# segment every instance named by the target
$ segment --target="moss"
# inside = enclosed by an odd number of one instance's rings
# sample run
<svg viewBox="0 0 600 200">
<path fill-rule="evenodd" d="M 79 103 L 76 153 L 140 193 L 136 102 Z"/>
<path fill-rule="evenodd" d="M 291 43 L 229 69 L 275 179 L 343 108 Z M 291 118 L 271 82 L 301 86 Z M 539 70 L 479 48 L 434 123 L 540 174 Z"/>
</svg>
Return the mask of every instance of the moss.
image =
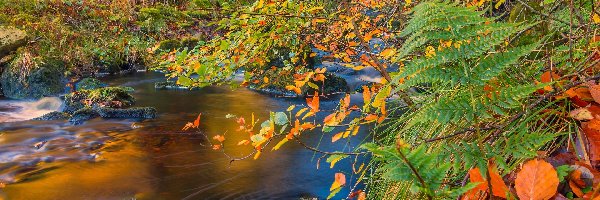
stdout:
<svg viewBox="0 0 600 200">
<path fill-rule="evenodd" d="M 180 41 L 172 39 L 168 40 L 165 40 L 160 42 L 158 47 L 156 51 L 157 53 L 160 52 L 169 52 L 177 49 L 181 47 L 182 45 Z"/>
<path fill-rule="evenodd" d="M 0 82 L 4 95 L 10 98 L 19 99 L 35 99 L 47 96 L 56 96 L 64 92 L 66 82 L 64 77 L 65 65 L 62 61 L 49 58 L 36 57 L 25 51 L 21 51 L 18 56 L 4 67 Z"/>
<path fill-rule="evenodd" d="M 76 85 L 76 89 L 79 90 L 91 90 L 101 88 L 107 86 L 106 84 L 97 79 L 93 78 L 85 78 L 77 82 Z"/>
<path fill-rule="evenodd" d="M 123 107 L 132 106 L 135 101 L 134 97 L 129 94 L 134 89 L 127 87 L 103 87 L 105 88 L 100 88 L 89 91 L 88 95 L 88 99 L 95 103 L 104 103 L 109 104 L 114 101 L 117 101 L 121 103 Z"/>
<path fill-rule="evenodd" d="M 17 29 L 13 27 L 4 26 L 0 26 L 0 58 L 1 58 L 7 55 L 12 51 L 14 51 L 20 47 L 25 45 L 27 42 L 27 35 L 24 31 Z"/>
<path fill-rule="evenodd" d="M 190 50 L 196 47 L 198 44 L 200 40 L 196 38 L 190 37 L 186 38 L 184 38 L 181 42 L 181 47 L 184 48 L 188 48 L 186 49 Z"/>
</svg>

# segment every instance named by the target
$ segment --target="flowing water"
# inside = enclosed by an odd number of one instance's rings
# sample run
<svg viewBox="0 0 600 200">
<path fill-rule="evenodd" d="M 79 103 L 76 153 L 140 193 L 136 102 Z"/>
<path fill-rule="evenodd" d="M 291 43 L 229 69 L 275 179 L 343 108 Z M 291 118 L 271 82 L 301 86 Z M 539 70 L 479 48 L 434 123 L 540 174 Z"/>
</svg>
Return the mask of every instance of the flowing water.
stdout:
<svg viewBox="0 0 600 200">
<path fill-rule="evenodd" d="M 351 164 L 354 159 L 341 160 L 333 170 L 323 158 L 317 170 L 317 161 L 321 155 L 312 152 L 293 142 L 289 142 L 277 151 L 266 150 L 258 160 L 248 159 L 231 163 L 222 153 L 205 146 L 206 140 L 202 134 L 180 130 L 185 123 L 194 120 L 198 113 L 202 113 L 201 132 L 211 136 L 227 131 L 226 150 L 231 155 L 242 156 L 251 152 L 250 146 L 237 146 L 236 143 L 248 135 L 234 131 L 238 125 L 231 119 L 224 118 L 228 114 L 242 115 L 248 120 L 252 112 L 262 121 L 268 117 L 268 111 L 283 111 L 291 104 L 304 105 L 304 100 L 275 98 L 245 89 L 232 90 L 225 87 L 210 87 L 194 91 L 170 90 L 154 90 L 154 82 L 164 80 L 159 73 L 139 73 L 132 76 L 113 78 L 106 80 L 110 85 L 129 86 L 135 88 L 136 106 L 152 106 L 157 108 L 159 115 L 158 119 L 140 121 L 132 120 L 113 120 L 95 119 L 74 127 L 65 121 L 32 121 L 26 120 L 60 108 L 60 99 L 48 98 L 33 102 L 0 100 L 0 199 L 296 199 L 307 197 L 326 198 L 335 172 L 343 172 L 347 175 L 348 185 L 354 185 L 357 176 L 352 174 Z M 354 148 L 363 138 L 331 143 L 331 137 L 336 131 L 324 135 L 319 132 L 304 134 L 306 142 L 325 150 L 348 150 Z M 332 97 L 321 104 L 322 109 L 333 109 L 340 97 Z M 337 197 L 341 198 L 350 191 L 347 186 Z M 360 103 L 360 96 L 353 96 L 352 101 Z"/>
</svg>

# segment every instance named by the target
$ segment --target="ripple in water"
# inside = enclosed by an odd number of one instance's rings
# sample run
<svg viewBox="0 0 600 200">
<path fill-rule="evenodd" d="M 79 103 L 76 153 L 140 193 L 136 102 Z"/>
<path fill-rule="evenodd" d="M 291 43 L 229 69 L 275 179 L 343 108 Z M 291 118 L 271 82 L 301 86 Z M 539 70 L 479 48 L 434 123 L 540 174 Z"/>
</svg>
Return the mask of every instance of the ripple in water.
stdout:
<svg viewBox="0 0 600 200">
<path fill-rule="evenodd" d="M 11 122 L 28 120 L 34 118 L 39 117 L 47 113 L 60 110 L 62 108 L 63 104 L 62 100 L 57 97 L 46 97 L 36 101 L 10 100 L 0 100 L 0 122 Z"/>
</svg>

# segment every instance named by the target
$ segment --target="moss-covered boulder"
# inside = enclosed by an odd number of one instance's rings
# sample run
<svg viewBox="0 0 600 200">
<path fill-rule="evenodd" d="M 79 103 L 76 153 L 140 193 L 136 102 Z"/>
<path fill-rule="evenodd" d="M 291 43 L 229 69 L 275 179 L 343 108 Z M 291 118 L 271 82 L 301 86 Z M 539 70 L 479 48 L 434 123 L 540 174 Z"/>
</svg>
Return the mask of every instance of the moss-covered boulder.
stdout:
<svg viewBox="0 0 600 200">
<path fill-rule="evenodd" d="M 168 39 L 170 40 L 166 40 L 159 42 L 158 47 L 155 52 L 156 53 L 164 52 L 168 52 L 179 49 L 182 45 L 180 41 L 175 39 Z"/>
<path fill-rule="evenodd" d="M 131 119 L 152 119 L 156 117 L 157 116 L 157 112 L 155 108 L 151 107 L 138 107 L 123 109 L 119 109 L 103 107 L 101 108 L 96 109 L 99 114 L 102 118 L 122 118 Z"/>
<path fill-rule="evenodd" d="M 7 26 L 0 26 L 0 58 L 1 58 L 7 55 L 11 52 L 17 50 L 18 48 L 27 44 L 27 36 L 26 32 L 23 31 L 13 27 Z"/>
<path fill-rule="evenodd" d="M 86 121 L 96 118 L 100 117 L 100 114 L 95 110 L 91 108 L 87 107 L 78 110 L 73 113 L 71 118 L 68 120 L 73 124 L 77 124 L 75 125 L 81 124 Z"/>
<path fill-rule="evenodd" d="M 53 111 L 55 112 L 51 112 L 39 117 L 32 119 L 35 120 L 45 121 L 54 120 L 67 120 L 71 118 L 71 115 L 67 113 L 63 112 Z"/>
<path fill-rule="evenodd" d="M 135 99 L 130 93 L 134 89 L 127 87 L 105 87 L 89 90 L 81 90 L 65 95 L 65 107 L 63 111 L 68 113 L 72 113 L 87 106 L 92 107 L 102 107 L 119 108 L 123 108 L 128 107 L 134 104 Z"/>
<path fill-rule="evenodd" d="M 62 61 L 50 59 L 46 59 L 39 57 L 34 57 L 30 54 L 26 52 L 20 54 L 4 67 L 3 72 L 0 78 L 0 85 L 2 85 L 2 91 L 6 97 L 17 99 L 36 99 L 47 96 L 56 96 L 64 92 L 66 81 L 64 74 L 64 64 Z"/>
<path fill-rule="evenodd" d="M 97 79 L 93 78 L 83 78 L 75 84 L 75 88 L 78 90 L 91 90 L 100 88 L 105 87 L 108 85 L 104 83 Z"/>
</svg>

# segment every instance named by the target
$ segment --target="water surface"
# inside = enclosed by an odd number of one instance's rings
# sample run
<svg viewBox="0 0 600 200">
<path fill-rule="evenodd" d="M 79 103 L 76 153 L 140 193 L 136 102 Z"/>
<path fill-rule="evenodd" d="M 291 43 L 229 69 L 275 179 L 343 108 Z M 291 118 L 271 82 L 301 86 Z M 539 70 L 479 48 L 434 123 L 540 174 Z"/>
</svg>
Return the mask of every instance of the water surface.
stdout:
<svg viewBox="0 0 600 200">
<path fill-rule="evenodd" d="M 221 199 L 298 199 L 302 197 L 316 197 L 323 200 L 329 193 L 329 188 L 336 172 L 345 172 L 351 186 L 356 180 L 350 167 L 352 159 L 341 160 L 336 168 L 331 169 L 324 159 L 317 170 L 317 161 L 320 156 L 293 142 L 289 142 L 277 152 L 267 149 L 258 160 L 250 159 L 231 163 L 222 153 L 201 145 L 206 143 L 204 136 L 193 131 L 181 131 L 182 126 L 187 122 L 194 120 L 198 113 L 202 113 L 201 132 L 210 136 L 227 132 L 226 151 L 233 156 L 244 156 L 252 150 L 249 146 L 236 146 L 237 141 L 248 138 L 245 133 L 236 132 L 237 125 L 230 119 L 224 118 L 228 113 L 249 118 L 252 112 L 260 119 L 267 119 L 269 111 L 282 111 L 292 104 L 304 105 L 304 100 L 275 98 L 245 89 L 232 90 L 226 87 L 210 87 L 194 91 L 154 90 L 154 82 L 163 80 L 162 75 L 154 73 L 139 73 L 135 75 L 108 79 L 109 85 L 121 85 L 135 88 L 136 106 L 152 106 L 157 108 L 159 115 L 157 119 L 141 121 L 131 120 L 111 120 L 95 119 L 78 126 L 72 126 L 64 121 L 22 121 L 59 108 L 53 102 L 35 109 L 23 105 L 39 105 L 45 102 L 24 102 L 0 100 L 0 119 L 5 119 L 0 125 L 0 181 L 6 186 L 0 190 L 0 199 Z M 318 132 L 305 134 L 307 143 L 326 150 L 346 150 L 354 148 L 361 138 L 345 141 L 329 142 L 336 131 L 322 135 Z M 322 109 L 334 109 L 339 96 L 321 102 Z M 338 197 L 342 198 L 350 190 L 346 187 Z M 353 96 L 352 100 L 360 104 L 360 96 Z"/>
</svg>

